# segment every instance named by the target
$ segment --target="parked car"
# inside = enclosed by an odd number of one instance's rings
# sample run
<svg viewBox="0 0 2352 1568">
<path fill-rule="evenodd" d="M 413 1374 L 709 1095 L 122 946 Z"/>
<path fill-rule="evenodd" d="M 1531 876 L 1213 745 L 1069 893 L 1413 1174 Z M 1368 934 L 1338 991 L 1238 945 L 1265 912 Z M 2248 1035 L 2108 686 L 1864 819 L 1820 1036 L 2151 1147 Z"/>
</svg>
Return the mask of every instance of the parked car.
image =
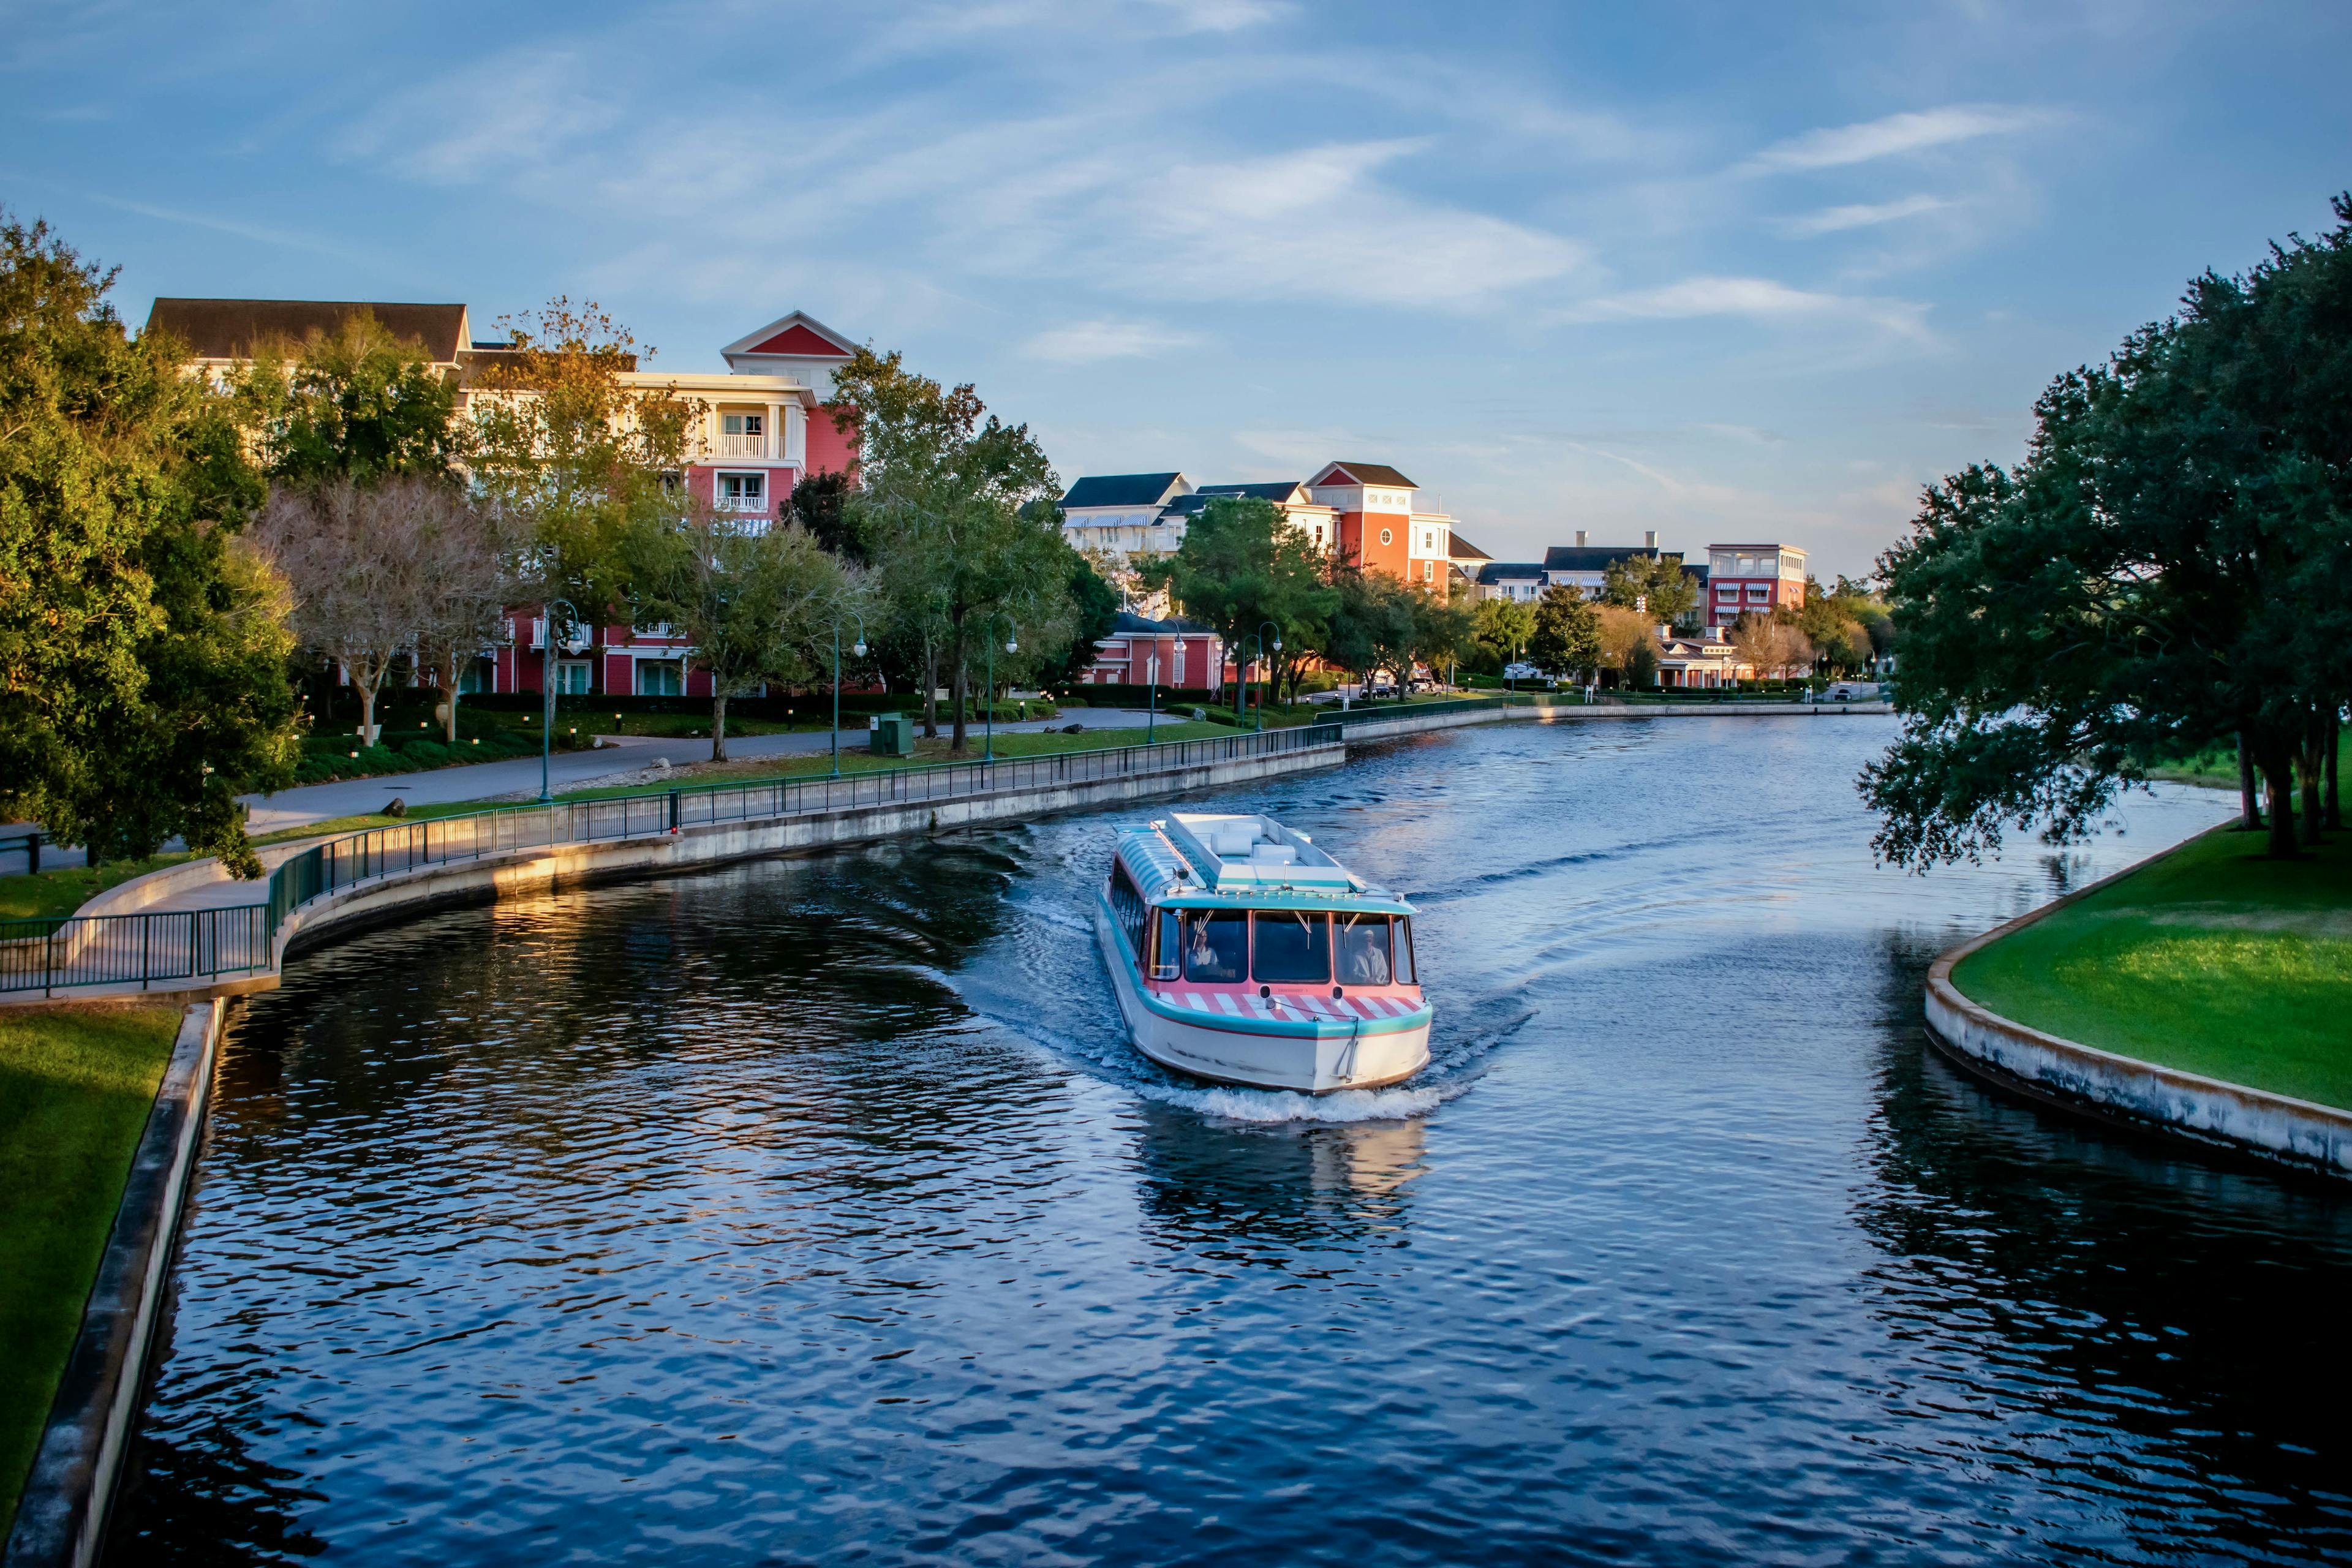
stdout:
<svg viewBox="0 0 2352 1568">
<path fill-rule="evenodd" d="M 1541 673 L 1535 666 L 1525 662 L 1516 662 L 1506 666 L 1502 672 L 1504 679 L 1513 681 L 1537 680 L 1542 678 Z"/>
<path fill-rule="evenodd" d="M 1828 701 L 1875 701 L 1882 696 L 1880 685 L 1873 682 L 1840 681 L 1832 683 L 1823 690 L 1822 700 Z"/>
</svg>

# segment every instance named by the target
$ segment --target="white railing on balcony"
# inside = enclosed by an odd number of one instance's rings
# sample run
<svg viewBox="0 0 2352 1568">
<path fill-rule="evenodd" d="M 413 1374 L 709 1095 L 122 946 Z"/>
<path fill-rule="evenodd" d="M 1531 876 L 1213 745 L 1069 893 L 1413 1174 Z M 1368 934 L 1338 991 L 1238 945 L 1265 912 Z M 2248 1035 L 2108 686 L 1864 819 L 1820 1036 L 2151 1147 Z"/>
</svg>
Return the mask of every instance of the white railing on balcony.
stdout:
<svg viewBox="0 0 2352 1568">
<path fill-rule="evenodd" d="M 721 496 L 715 500 L 714 509 L 719 511 L 765 515 L 769 510 L 769 503 L 764 496 Z"/>
<path fill-rule="evenodd" d="M 764 434 L 738 434 L 721 433 L 718 438 L 718 456 L 723 458 L 748 458 L 765 459 L 770 457 L 768 438 Z"/>
</svg>

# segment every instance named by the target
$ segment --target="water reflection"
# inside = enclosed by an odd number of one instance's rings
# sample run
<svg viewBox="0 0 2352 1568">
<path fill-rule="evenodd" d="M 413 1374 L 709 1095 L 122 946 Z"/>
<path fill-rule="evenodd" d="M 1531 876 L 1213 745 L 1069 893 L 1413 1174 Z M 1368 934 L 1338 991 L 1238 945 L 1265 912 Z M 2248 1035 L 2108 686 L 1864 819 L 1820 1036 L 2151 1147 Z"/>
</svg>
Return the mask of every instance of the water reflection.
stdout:
<svg viewBox="0 0 2352 1568">
<path fill-rule="evenodd" d="M 1302 1251 L 1351 1251 L 1369 1246 L 1399 1246 L 1406 1240 L 1411 1184 L 1423 1171 L 1426 1132 L 1421 1118 L 1335 1125 L 1295 1122 L 1252 1126 L 1221 1122 L 1185 1109 L 1147 1101 L 1138 1108 L 1144 1234 L 1173 1250 L 1194 1250 L 1244 1266 L 1289 1267 Z"/>
<path fill-rule="evenodd" d="M 1860 1190 L 1855 1220 L 1888 1258 L 1869 1273 L 1876 1314 L 1906 1354 L 1886 1396 L 1912 1422 L 1910 1448 L 1921 1458 L 2011 1465 L 2059 1477 L 2086 1468 L 2065 1432 L 2084 1425 L 2138 1437 L 2127 1475 L 2105 1480 L 2140 1495 L 2141 1506 L 2073 1523 L 2069 1546 L 2097 1554 L 2161 1554 L 2190 1540 L 2263 1560 L 2352 1552 L 2352 1505 L 2339 1414 L 2352 1392 L 2341 1296 L 2288 1283 L 2352 1276 L 2352 1205 L 2329 1187 L 2240 1166 L 2026 1104 L 1963 1073 L 1928 1047 L 1921 1027 L 1890 1030 L 1865 1143 L 1875 1180 Z M 1887 1008 L 1900 1018 L 1917 994 L 1933 951 L 1896 942 L 1886 962 Z M 1961 1430 L 1938 1421 L 1958 1398 L 1971 1417 Z"/>
</svg>

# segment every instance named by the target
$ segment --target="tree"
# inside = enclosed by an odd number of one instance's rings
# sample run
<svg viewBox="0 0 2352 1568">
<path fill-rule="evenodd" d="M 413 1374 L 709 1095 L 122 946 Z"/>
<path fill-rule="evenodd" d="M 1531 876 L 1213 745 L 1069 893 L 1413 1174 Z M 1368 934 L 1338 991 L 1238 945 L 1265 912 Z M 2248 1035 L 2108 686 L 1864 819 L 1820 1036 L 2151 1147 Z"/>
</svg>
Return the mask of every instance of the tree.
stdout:
<svg viewBox="0 0 2352 1568">
<path fill-rule="evenodd" d="M 672 489 L 708 410 L 700 401 L 678 396 L 675 384 L 641 385 L 620 379 L 655 354 L 591 300 L 577 307 L 562 296 L 529 317 L 500 319 L 513 343 L 478 375 L 469 397 L 466 462 L 482 500 L 530 532 L 528 570 L 541 598 L 566 600 L 596 626 L 618 613 L 629 597 L 624 563 L 628 538 L 646 517 L 676 514 Z M 550 605 L 549 636 L 557 636 L 556 611 Z"/>
<path fill-rule="evenodd" d="M 419 668 L 433 671 L 441 692 L 445 738 L 453 746 L 457 742 L 461 679 L 467 664 L 498 638 L 508 607 L 526 586 L 522 558 L 529 543 L 507 516 L 446 485 L 421 519 L 420 552 L 429 570 L 418 606 L 415 637 Z"/>
<path fill-rule="evenodd" d="M 750 694 L 765 679 L 797 683 L 824 668 L 835 626 L 863 602 L 856 574 L 797 523 L 756 528 L 695 504 L 681 517 L 646 518 L 633 530 L 625 551 L 636 595 L 634 620 L 641 627 L 665 623 L 693 647 L 693 664 L 712 677 L 711 760 L 726 762 L 726 716 L 729 699 Z"/>
<path fill-rule="evenodd" d="M 389 476 L 446 477 L 457 452 L 458 433 L 452 422 L 456 390 L 435 370 L 420 343 L 396 338 L 363 310 L 346 319 L 333 334 L 315 332 L 300 344 L 280 340 L 256 344 L 254 359 L 231 373 L 231 395 L 238 421 L 254 440 L 265 475 L 273 480 L 300 485 L 343 478 L 363 484 Z"/>
<path fill-rule="evenodd" d="M 1635 650 L 1646 647 L 1655 654 L 1654 619 L 1646 612 L 1604 604 L 1596 606 L 1601 665 L 1628 673 Z"/>
<path fill-rule="evenodd" d="M 1559 678 L 1597 668 L 1601 658 L 1600 614 L 1575 586 L 1556 583 L 1547 587 L 1535 608 L 1534 629 L 1527 647 L 1531 661 L 1547 675 Z"/>
<path fill-rule="evenodd" d="M 1537 629 L 1537 606 L 1526 602 L 1498 597 L 1481 600 L 1473 610 L 1473 638 L 1493 656 L 1497 669 L 1518 659 L 1528 647 Z"/>
<path fill-rule="evenodd" d="M 1425 595 L 1384 574 L 1365 572 L 1349 565 L 1336 570 L 1332 585 L 1338 601 L 1330 614 L 1325 657 L 1359 677 L 1368 686 L 1378 674 L 1391 674 L 1401 694 L 1410 680 L 1416 652 L 1425 638 L 1419 618 L 1430 601 Z"/>
<path fill-rule="evenodd" d="M 2242 742 L 2270 788 L 2272 855 L 2294 858 L 2298 814 L 2307 840 L 2325 820 L 2324 751 L 2352 685 L 2352 617 L 2340 589 L 2352 569 L 2352 197 L 2336 198 L 2337 227 L 2315 242 L 2295 237 L 2244 277 L 2193 279 L 2178 315 L 2134 332 L 2106 363 L 2061 375 L 2037 401 L 2035 436 L 2015 469 L 1976 464 L 1927 489 L 1909 535 L 1880 559 L 1902 639 L 1904 735 L 1859 781 L 1864 798 L 1883 814 L 1880 853 L 1920 868 L 1998 848 L 2005 827 L 2035 827 L 2060 843 L 2089 833 L 2114 797 L 2162 760 Z"/>
<path fill-rule="evenodd" d="M 793 488 L 790 499 L 791 516 L 826 550 L 852 563 L 866 564 L 852 525 L 847 504 L 855 487 L 848 473 L 832 470 L 822 470 L 803 475 Z"/>
<path fill-rule="evenodd" d="M 933 692 L 942 659 L 952 675 L 955 701 L 950 751 L 964 751 L 970 657 L 981 637 L 993 637 L 1005 618 L 1034 627 L 1066 626 L 1070 552 L 1054 510 L 1031 505 L 1059 494 L 1052 466 L 1025 425 L 1009 426 L 987 410 L 970 384 L 950 388 L 906 369 L 901 355 L 861 348 L 838 370 L 827 410 L 856 443 L 856 492 L 849 513 L 861 550 L 879 565 L 883 593 L 923 649 L 927 732 L 937 732 Z"/>
<path fill-rule="evenodd" d="M 184 348 L 163 333 L 131 340 L 106 298 L 115 274 L 83 260 L 43 223 L 24 226 L 0 215 L 0 812 L 40 822 L 58 840 L 113 857 L 150 855 L 174 834 L 243 876 L 259 875 L 236 795 L 289 784 L 298 748 L 284 585 L 239 539 L 245 515 L 262 493 L 223 399 L 185 370 Z"/>
<path fill-rule="evenodd" d="M 1046 670 L 1043 678 L 1048 685 L 1067 686 L 1083 683 L 1098 656 L 1100 643 L 1115 631 L 1120 605 L 1119 595 L 1101 575 L 1086 554 L 1073 550 L 1070 569 L 1068 595 L 1073 613 L 1073 625 L 1065 655 L 1056 667 Z"/>
<path fill-rule="evenodd" d="M 1601 598 L 1604 604 L 1626 609 L 1644 611 L 1651 622 L 1672 625 L 1691 616 L 1696 609 L 1699 595 L 1695 579 L 1685 570 L 1679 555 L 1666 554 L 1658 556 L 1631 555 L 1619 557 L 1607 567 Z"/>
<path fill-rule="evenodd" d="M 276 487 L 252 524 L 253 542 L 292 584 L 294 629 L 305 645 L 338 662 L 362 700 L 362 743 L 372 746 L 380 739 L 374 708 L 397 660 L 413 652 L 434 617 L 452 569 L 473 564 L 467 499 L 447 485 L 417 479 L 394 479 L 371 489 L 340 479 L 304 487 Z"/>
<path fill-rule="evenodd" d="M 1279 677 L 1311 646 L 1326 639 L 1327 620 L 1341 604 L 1341 595 L 1327 579 L 1328 564 L 1307 536 L 1289 524 L 1278 508 L 1258 497 L 1219 496 L 1210 500 L 1190 524 L 1177 551 L 1138 569 L 1139 579 L 1150 588 L 1165 588 L 1184 615 L 1215 630 L 1233 656 L 1235 710 L 1239 711 L 1246 667 L 1243 644 L 1270 623 L 1286 647 L 1265 651 Z"/>
<path fill-rule="evenodd" d="M 1473 639 L 1474 618 L 1470 608 L 1440 596 L 1426 585 L 1408 584 L 1420 602 L 1414 607 L 1411 659 L 1429 668 L 1433 675 L 1442 668 L 1455 663 L 1475 646 Z"/>
</svg>

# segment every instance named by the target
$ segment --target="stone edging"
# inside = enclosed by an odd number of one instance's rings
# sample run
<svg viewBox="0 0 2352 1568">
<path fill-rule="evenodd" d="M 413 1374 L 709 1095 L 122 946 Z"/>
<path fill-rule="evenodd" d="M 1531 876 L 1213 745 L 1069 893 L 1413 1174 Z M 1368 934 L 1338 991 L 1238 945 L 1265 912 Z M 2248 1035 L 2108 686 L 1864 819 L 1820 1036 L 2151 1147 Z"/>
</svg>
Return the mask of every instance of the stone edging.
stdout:
<svg viewBox="0 0 2352 1568">
<path fill-rule="evenodd" d="M 95 1562 L 103 1542 L 108 1512 L 145 1385 L 149 1357 L 210 1093 L 225 1003 L 216 999 L 188 1005 L 143 1132 L 83 1316 L 5 1545 L 5 1568 L 83 1568 Z"/>
<path fill-rule="evenodd" d="M 2029 1095 L 2170 1136 L 2331 1176 L 2352 1179 L 2352 1112 L 2128 1058 L 2047 1034 L 2000 1016 L 1966 997 L 1951 982 L 1955 965 L 1979 950 L 2153 863 L 2159 854 L 2076 890 L 1954 947 L 1935 960 L 1926 985 L 1926 1012 L 1932 1039 L 1961 1066 Z"/>
</svg>

